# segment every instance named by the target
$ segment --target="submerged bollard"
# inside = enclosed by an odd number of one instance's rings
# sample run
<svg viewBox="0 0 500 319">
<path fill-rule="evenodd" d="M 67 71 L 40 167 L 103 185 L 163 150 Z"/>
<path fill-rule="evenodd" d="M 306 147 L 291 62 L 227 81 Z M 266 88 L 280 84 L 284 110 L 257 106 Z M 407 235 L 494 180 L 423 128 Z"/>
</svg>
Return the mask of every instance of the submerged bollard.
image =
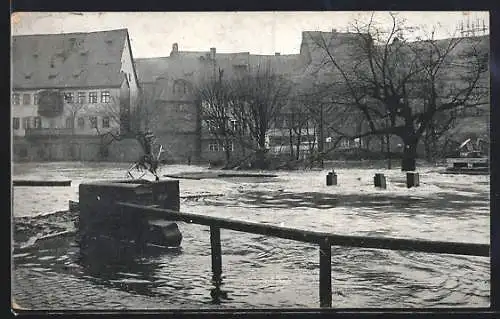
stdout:
<svg viewBox="0 0 500 319">
<path fill-rule="evenodd" d="M 384 174 L 377 173 L 374 177 L 374 186 L 377 187 L 381 188 L 386 189 L 386 179 L 384 175 Z"/>
<path fill-rule="evenodd" d="M 419 173 L 409 172 L 407 172 L 406 177 L 406 182 L 407 188 L 416 187 L 420 186 L 419 185 Z"/>
<path fill-rule="evenodd" d="M 333 169 L 332 172 L 329 172 L 326 177 L 326 185 L 329 186 L 333 185 L 337 185 L 337 174 L 336 174 Z"/>
</svg>

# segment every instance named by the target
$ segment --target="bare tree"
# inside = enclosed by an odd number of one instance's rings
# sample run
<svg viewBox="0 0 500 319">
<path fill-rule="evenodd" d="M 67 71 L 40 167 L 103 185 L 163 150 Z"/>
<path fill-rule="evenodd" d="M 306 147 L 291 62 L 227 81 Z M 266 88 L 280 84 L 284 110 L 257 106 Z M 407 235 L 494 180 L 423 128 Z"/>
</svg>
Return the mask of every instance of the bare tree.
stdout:
<svg viewBox="0 0 500 319">
<path fill-rule="evenodd" d="M 108 148 L 111 143 L 121 140 L 123 136 L 121 121 L 122 121 L 122 115 L 121 106 L 119 100 L 111 96 L 110 102 L 99 106 L 96 113 L 89 115 L 89 120 L 91 125 L 96 131 L 99 138 L 100 151 L 100 155 L 102 159 L 106 158 L 108 155 Z M 100 126 L 98 122 L 100 117 L 101 121 L 102 121 Z"/>
<path fill-rule="evenodd" d="M 234 136 L 238 133 L 235 126 L 231 124 L 231 110 L 233 95 L 232 89 L 228 82 L 223 78 L 224 72 L 220 67 L 216 75 L 214 70 L 213 77 L 207 79 L 200 84 L 196 90 L 198 99 L 201 101 L 201 109 L 202 119 L 205 123 L 211 135 L 223 148 L 225 156 L 225 163 L 227 167 L 230 163 L 232 150 L 231 144 L 234 148 Z"/>
<path fill-rule="evenodd" d="M 335 128 L 341 125 L 345 125 L 349 121 L 353 121 L 352 117 L 346 115 L 346 110 L 340 110 L 332 101 L 330 95 L 331 91 L 328 88 L 329 84 L 322 83 L 313 79 L 309 79 L 314 85 L 301 93 L 298 98 L 305 111 L 308 115 L 308 120 L 306 124 L 308 132 L 311 125 L 318 144 L 313 143 L 310 148 L 310 166 L 312 167 L 319 163 L 319 167 L 324 167 L 324 158 L 336 150 L 341 142 L 347 138 L 346 136 L 338 133 Z M 357 121 L 351 125 L 358 125 Z M 325 143 L 328 136 L 329 143 Z"/>
<path fill-rule="evenodd" d="M 451 38 L 437 41 L 432 34 L 424 40 L 410 42 L 403 37 L 409 29 L 396 14 L 389 14 L 391 25 L 387 31 L 377 24 L 373 13 L 367 22 L 355 21 L 353 25 L 355 36 L 348 41 L 353 50 L 350 53 L 351 63 L 342 63 L 331 44 L 335 39 L 327 39 L 324 34 L 311 36 L 314 43 L 325 55 L 325 63 L 320 66 L 335 71 L 338 76 L 328 87 L 329 93 L 341 113 L 344 109 L 351 118 L 363 119 L 367 124 L 367 129 L 359 134 L 355 134 L 340 126 L 334 129 L 342 136 L 361 137 L 372 135 L 398 135 L 404 143 L 402 166 L 403 171 L 415 171 L 416 153 L 417 146 L 423 134 L 430 127 L 437 115 L 456 109 L 473 107 L 487 103 L 487 85 L 483 85 L 488 66 L 488 49 L 486 41 L 479 39 Z"/>
<path fill-rule="evenodd" d="M 242 131 L 249 134 L 244 138 L 240 138 L 240 143 L 244 146 L 254 151 L 256 157 L 255 168 L 266 168 L 265 156 L 268 150 L 267 140 L 268 132 L 271 128 L 282 108 L 287 102 L 291 88 L 291 83 L 274 73 L 271 67 L 263 67 L 258 66 L 254 71 L 234 81 L 234 86 L 231 111 L 233 116 L 238 122 Z"/>
<path fill-rule="evenodd" d="M 139 103 L 131 116 L 124 116 L 122 108 L 124 104 L 118 99 L 111 97 L 109 102 L 101 106 L 96 113 L 90 115 L 90 121 L 93 128 L 95 128 L 100 140 L 100 151 L 102 159 L 108 157 L 108 146 L 115 141 L 119 141 L 133 133 L 135 138 L 139 143 L 144 153 L 130 167 L 127 174 L 132 177 L 131 171 L 136 169 L 142 174 L 139 178 L 143 177 L 147 171 L 155 176 L 156 180 L 160 180 L 157 172 L 160 162 L 160 156 L 164 151 L 162 145 L 157 143 L 156 138 L 150 127 L 151 117 L 155 115 L 157 110 L 154 103 L 154 94 L 149 94 L 142 91 L 139 99 Z M 125 126 L 121 123 L 124 119 L 134 122 L 135 131 L 123 131 Z M 99 126 L 97 115 L 100 115 L 103 124 Z M 144 130 L 138 128 L 144 126 Z"/>
</svg>

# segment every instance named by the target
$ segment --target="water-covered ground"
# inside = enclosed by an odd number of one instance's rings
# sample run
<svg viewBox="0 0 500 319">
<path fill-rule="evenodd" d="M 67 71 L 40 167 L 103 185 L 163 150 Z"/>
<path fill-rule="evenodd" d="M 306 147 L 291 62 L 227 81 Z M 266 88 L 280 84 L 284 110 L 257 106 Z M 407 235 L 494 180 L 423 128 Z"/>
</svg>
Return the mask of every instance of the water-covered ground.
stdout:
<svg viewBox="0 0 500 319">
<path fill-rule="evenodd" d="M 200 194 L 217 194 L 222 196 L 181 199 L 181 211 L 348 235 L 360 235 L 489 244 L 489 176 L 442 175 L 437 168 L 419 168 L 421 187 L 406 189 L 404 174 L 397 169 L 360 168 L 336 165 L 339 186 L 325 187 L 326 171 L 273 172 L 277 178 L 225 178 L 196 180 L 180 179 L 181 197 Z M 157 308 L 208 307 L 242 308 L 283 307 L 319 307 L 319 253 L 316 245 L 225 230 L 221 231 L 223 259 L 223 297 L 214 302 L 212 292 L 209 227 L 178 223 L 184 237 L 181 249 L 158 253 L 117 263 L 96 262 L 90 267 L 82 267 L 76 260 L 78 249 L 71 239 L 53 241 L 46 246 L 16 251 L 13 258 L 16 272 L 58 275 L 79 282 L 79 291 L 101 289 L 130 296 L 118 298 L 130 308 L 146 308 L 144 297 L 157 301 Z M 489 305 L 490 285 L 489 258 L 430 254 L 384 250 L 332 247 L 333 307 L 446 307 L 450 306 L 485 307 Z M 72 228 L 72 217 L 67 213 L 40 217 L 39 215 L 68 209 L 68 200 L 78 200 L 78 185 L 83 181 L 125 178 L 126 164 L 80 163 L 14 164 L 13 178 L 54 179 L 72 179 L 72 187 L 14 187 L 13 192 L 13 212 L 16 223 L 16 245 L 31 243 L 35 237 Z M 203 167 L 173 165 L 162 168 L 162 174 L 208 171 Z M 374 173 L 385 173 L 388 183 L 386 190 L 374 189 L 373 178 Z M 32 279 L 32 287 L 44 281 Z M 62 290 L 68 285 L 58 278 Z"/>
</svg>

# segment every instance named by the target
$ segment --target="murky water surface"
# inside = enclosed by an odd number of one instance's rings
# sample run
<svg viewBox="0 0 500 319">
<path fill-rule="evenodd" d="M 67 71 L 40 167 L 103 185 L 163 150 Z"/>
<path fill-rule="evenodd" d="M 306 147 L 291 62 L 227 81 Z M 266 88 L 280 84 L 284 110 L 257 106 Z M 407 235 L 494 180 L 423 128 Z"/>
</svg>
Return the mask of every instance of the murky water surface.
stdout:
<svg viewBox="0 0 500 319">
<path fill-rule="evenodd" d="M 442 175 L 434 168 L 421 168 L 420 188 L 406 189 L 404 183 L 404 175 L 398 170 L 347 168 L 336 169 L 339 186 L 325 187 L 326 171 L 275 172 L 277 178 L 233 178 L 194 180 L 180 179 L 181 198 L 181 211 L 341 234 L 480 243 L 489 243 L 489 176 Z M 71 236 L 50 241 L 34 249 L 15 250 L 13 259 L 15 267 L 46 274 L 57 273 L 81 279 L 90 287 L 103 287 L 164 300 L 166 307 L 221 307 L 228 308 L 319 307 L 319 252 L 315 245 L 257 235 L 222 230 L 223 274 L 222 296 L 214 298 L 211 274 L 209 227 L 178 223 L 184 237 L 181 248 L 113 262 L 98 258 L 84 267 L 77 261 L 78 249 Z M 490 285 L 489 258 L 456 256 L 356 248 L 332 247 L 333 307 L 489 307 Z M 13 204 L 16 223 L 16 246 L 47 234 L 73 229 L 72 217 L 67 213 L 39 217 L 44 214 L 67 209 L 68 200 L 78 200 L 78 186 L 81 182 L 125 177 L 127 164 L 41 163 L 14 164 L 13 178 L 72 179 L 72 187 L 17 187 L 13 189 Z M 163 174 L 208 170 L 199 167 L 178 165 L 161 168 Z M 386 173 L 388 181 L 388 190 L 377 190 L 372 185 L 374 172 Z M 142 308 L 132 300 L 126 304 L 133 308 Z M 200 194 L 221 195 L 202 197 L 189 197 Z"/>
</svg>

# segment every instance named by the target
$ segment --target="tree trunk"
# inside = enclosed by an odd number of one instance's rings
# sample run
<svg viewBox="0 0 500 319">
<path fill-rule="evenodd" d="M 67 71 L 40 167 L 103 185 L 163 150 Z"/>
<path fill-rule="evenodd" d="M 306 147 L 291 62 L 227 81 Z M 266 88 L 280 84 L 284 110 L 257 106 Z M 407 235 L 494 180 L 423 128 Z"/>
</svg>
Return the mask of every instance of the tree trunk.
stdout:
<svg viewBox="0 0 500 319">
<path fill-rule="evenodd" d="M 226 140 L 225 147 L 225 167 L 228 168 L 230 163 L 230 154 L 231 156 L 230 150 L 228 146 L 229 146 L 229 144 Z"/>
<path fill-rule="evenodd" d="M 258 149 L 256 152 L 256 157 L 255 168 L 260 169 L 264 169 L 266 168 L 265 161 L 265 153 L 263 149 Z"/>
<path fill-rule="evenodd" d="M 297 136 L 296 153 L 296 160 L 299 160 L 300 158 L 300 149 L 301 139 L 301 135 L 300 132 Z"/>
<path fill-rule="evenodd" d="M 290 152 L 290 158 L 292 161 L 294 157 L 293 142 L 293 136 L 292 131 L 293 130 L 289 129 L 289 136 Z"/>
<path fill-rule="evenodd" d="M 387 163 L 388 169 L 392 169 L 391 149 L 390 142 L 390 136 L 388 135 L 386 135 L 386 141 L 387 159 Z"/>
<path fill-rule="evenodd" d="M 432 156 L 431 145 L 430 137 L 428 136 L 426 136 L 424 140 L 425 154 L 426 159 L 428 163 L 432 162 Z"/>
<path fill-rule="evenodd" d="M 404 141 L 405 145 L 404 146 L 401 168 L 402 171 L 415 171 L 416 169 L 416 162 L 417 152 L 416 152 L 418 140 L 412 140 L 408 141 Z"/>
</svg>

